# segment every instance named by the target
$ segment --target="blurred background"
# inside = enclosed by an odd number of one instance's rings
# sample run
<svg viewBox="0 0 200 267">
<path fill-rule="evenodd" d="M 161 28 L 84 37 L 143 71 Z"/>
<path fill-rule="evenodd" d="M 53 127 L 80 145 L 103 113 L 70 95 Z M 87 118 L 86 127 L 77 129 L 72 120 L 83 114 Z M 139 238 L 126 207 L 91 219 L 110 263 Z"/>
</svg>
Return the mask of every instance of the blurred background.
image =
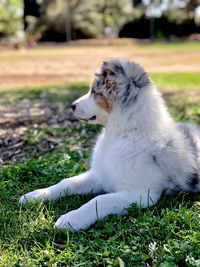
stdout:
<svg viewBox="0 0 200 267">
<path fill-rule="evenodd" d="M 46 84 L 71 82 L 75 80 L 88 80 L 104 58 L 121 57 L 140 62 L 150 73 L 159 72 L 176 71 L 180 72 L 193 71 L 198 72 L 200 68 L 200 57 L 199 53 L 200 47 L 200 0 L 98 0 L 24 0 L 0 0 L 0 88 L 8 88 Z"/>
<path fill-rule="evenodd" d="M 178 38 L 186 38 L 194 40 L 200 39 L 200 0 L 119 0 L 98 0 L 100 1 L 93 0 L 89 1 L 83 0 L 7 0 L 1 0 L 0 5 L 0 36 L 3 40 L 9 38 L 11 42 L 16 42 L 16 45 L 23 45 L 23 42 L 27 42 L 31 45 L 34 45 L 34 41 L 45 42 L 68 42 L 72 40 L 94 38 L 121 38 L 158 39 L 162 39 L 170 40 Z"/>
</svg>

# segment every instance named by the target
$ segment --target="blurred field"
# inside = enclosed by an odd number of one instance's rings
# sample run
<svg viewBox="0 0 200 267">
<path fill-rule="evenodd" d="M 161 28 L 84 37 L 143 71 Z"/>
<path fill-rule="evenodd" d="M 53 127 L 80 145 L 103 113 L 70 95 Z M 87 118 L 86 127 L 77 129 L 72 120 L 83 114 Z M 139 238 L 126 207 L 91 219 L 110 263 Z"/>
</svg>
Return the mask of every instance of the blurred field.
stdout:
<svg viewBox="0 0 200 267">
<path fill-rule="evenodd" d="M 148 72 L 153 73 L 155 78 L 157 78 L 156 73 L 173 73 L 184 73 L 182 84 L 189 80 L 187 75 L 191 76 L 191 72 L 196 78 L 200 72 L 200 43 L 186 43 L 164 44 L 138 44 L 130 43 L 119 45 L 106 45 L 102 46 L 94 45 L 69 46 L 45 47 L 41 47 L 34 49 L 21 51 L 9 50 L 0 51 L 0 89 L 55 84 L 65 83 L 90 80 L 93 74 L 99 66 L 102 60 L 115 57 L 129 59 L 138 62 L 144 66 Z M 157 79 L 160 81 L 160 75 Z"/>
</svg>

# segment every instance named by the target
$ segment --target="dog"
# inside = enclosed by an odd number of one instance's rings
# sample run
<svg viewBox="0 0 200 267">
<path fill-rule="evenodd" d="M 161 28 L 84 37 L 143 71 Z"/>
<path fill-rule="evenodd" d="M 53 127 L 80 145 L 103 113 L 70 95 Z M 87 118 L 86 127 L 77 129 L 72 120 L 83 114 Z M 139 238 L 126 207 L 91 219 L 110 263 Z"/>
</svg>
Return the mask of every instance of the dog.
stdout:
<svg viewBox="0 0 200 267">
<path fill-rule="evenodd" d="M 64 228 L 74 231 L 85 230 L 97 221 L 102 219 L 110 214 L 127 215 L 127 210 L 134 202 L 143 208 L 153 205 L 159 200 L 163 192 L 169 194 L 175 191 L 194 192 L 200 191 L 200 127 L 191 124 L 177 123 L 170 116 L 164 101 L 148 75 L 140 65 L 126 60 L 112 59 L 102 63 L 101 67 L 95 76 L 88 93 L 73 103 L 72 107 L 75 117 L 84 122 L 105 125 L 93 150 L 90 169 L 84 173 L 71 178 L 64 179 L 57 184 L 44 189 L 39 189 L 24 195 L 19 199 L 22 204 L 33 200 L 40 201 L 55 200 L 65 195 L 94 193 L 98 195 L 79 208 L 62 215 L 57 221 L 55 225 L 57 229 Z"/>
</svg>

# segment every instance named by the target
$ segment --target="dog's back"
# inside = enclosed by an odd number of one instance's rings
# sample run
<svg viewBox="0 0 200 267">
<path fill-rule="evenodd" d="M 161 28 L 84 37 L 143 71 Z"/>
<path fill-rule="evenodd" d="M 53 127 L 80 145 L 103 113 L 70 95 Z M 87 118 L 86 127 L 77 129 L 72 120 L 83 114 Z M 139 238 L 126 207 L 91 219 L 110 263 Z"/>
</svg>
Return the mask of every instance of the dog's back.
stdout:
<svg viewBox="0 0 200 267">
<path fill-rule="evenodd" d="M 188 142 L 190 147 L 197 158 L 197 161 L 200 166 L 200 126 L 187 123 L 178 123 L 178 127 L 180 131 L 181 131 Z"/>
<path fill-rule="evenodd" d="M 196 192 L 200 191 L 200 127 L 198 126 L 186 123 L 177 123 L 175 131 L 163 139 L 163 147 L 153 147 L 154 163 L 162 170 L 164 179 L 163 182 L 163 186 L 164 190 L 168 193 L 175 191 Z"/>
<path fill-rule="evenodd" d="M 190 150 L 192 155 L 194 156 L 195 162 L 195 166 L 194 166 L 196 171 L 193 173 L 188 184 L 189 188 L 189 191 L 199 191 L 200 189 L 200 128 L 199 126 L 187 123 L 178 123 L 178 127 L 179 129 L 183 134 L 187 142 L 188 150 Z"/>
</svg>

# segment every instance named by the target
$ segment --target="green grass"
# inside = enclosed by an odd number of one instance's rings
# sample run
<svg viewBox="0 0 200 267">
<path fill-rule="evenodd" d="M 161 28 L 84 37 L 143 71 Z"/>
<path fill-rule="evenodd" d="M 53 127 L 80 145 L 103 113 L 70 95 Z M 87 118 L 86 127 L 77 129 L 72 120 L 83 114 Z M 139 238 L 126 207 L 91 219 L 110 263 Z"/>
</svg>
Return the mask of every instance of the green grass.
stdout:
<svg viewBox="0 0 200 267">
<path fill-rule="evenodd" d="M 22 207 L 18 204 L 18 200 L 21 195 L 31 190 L 53 184 L 64 178 L 80 173 L 87 169 L 90 150 L 94 142 L 96 134 L 100 131 L 100 127 L 87 125 L 76 122 L 67 125 L 60 122 L 52 123 L 51 118 L 45 123 L 36 123 L 37 120 L 26 125 L 27 129 L 24 136 L 25 156 L 15 163 L 8 161 L 0 168 L 0 266 L 7 267 L 26 267 L 47 266 L 51 267 L 72 266 L 123 266 L 123 262 L 127 266 L 159 266 L 164 267 L 183 266 L 200 266 L 200 226 L 199 221 L 200 199 L 199 194 L 193 195 L 181 194 L 172 198 L 164 198 L 154 207 L 142 210 L 136 206 L 130 207 L 128 216 L 111 215 L 102 222 L 97 223 L 87 231 L 78 233 L 69 233 L 65 231 L 55 231 L 54 226 L 55 221 L 61 214 L 79 207 L 93 197 L 92 195 L 80 196 L 66 196 L 54 203 L 33 203 Z M 182 89 L 172 92 L 165 93 L 165 97 L 172 113 L 176 120 L 193 121 L 200 124 L 199 92 L 196 83 L 200 84 L 196 73 L 190 75 L 180 74 L 156 74 L 152 77 L 161 87 L 170 88 L 172 81 L 175 89 Z M 55 108 L 57 112 L 66 112 L 69 119 L 68 108 L 71 101 L 88 89 L 88 83 L 81 83 L 64 86 L 55 86 L 24 89 L 1 93 L 0 104 L 12 109 L 13 105 L 20 107 L 27 98 L 31 103 L 41 103 Z M 42 143 L 45 138 L 52 138 L 59 141 L 57 146 L 50 151 L 42 153 Z"/>
<path fill-rule="evenodd" d="M 165 89 L 174 90 L 178 90 L 185 89 L 183 90 L 189 89 L 187 90 L 196 89 L 200 89 L 200 75 L 197 71 L 196 73 L 194 72 L 188 73 L 190 72 L 182 73 L 178 73 L 172 72 L 174 73 L 152 73 L 151 76 L 153 80 L 158 87 L 158 88 Z"/>
<path fill-rule="evenodd" d="M 189 50 L 198 49 L 200 48 L 200 44 L 199 42 L 195 42 L 181 41 L 183 42 L 178 41 L 176 42 L 157 42 L 153 43 L 145 44 L 145 48 L 150 49 L 162 50 L 162 51 L 166 49 L 169 50 Z"/>
</svg>

